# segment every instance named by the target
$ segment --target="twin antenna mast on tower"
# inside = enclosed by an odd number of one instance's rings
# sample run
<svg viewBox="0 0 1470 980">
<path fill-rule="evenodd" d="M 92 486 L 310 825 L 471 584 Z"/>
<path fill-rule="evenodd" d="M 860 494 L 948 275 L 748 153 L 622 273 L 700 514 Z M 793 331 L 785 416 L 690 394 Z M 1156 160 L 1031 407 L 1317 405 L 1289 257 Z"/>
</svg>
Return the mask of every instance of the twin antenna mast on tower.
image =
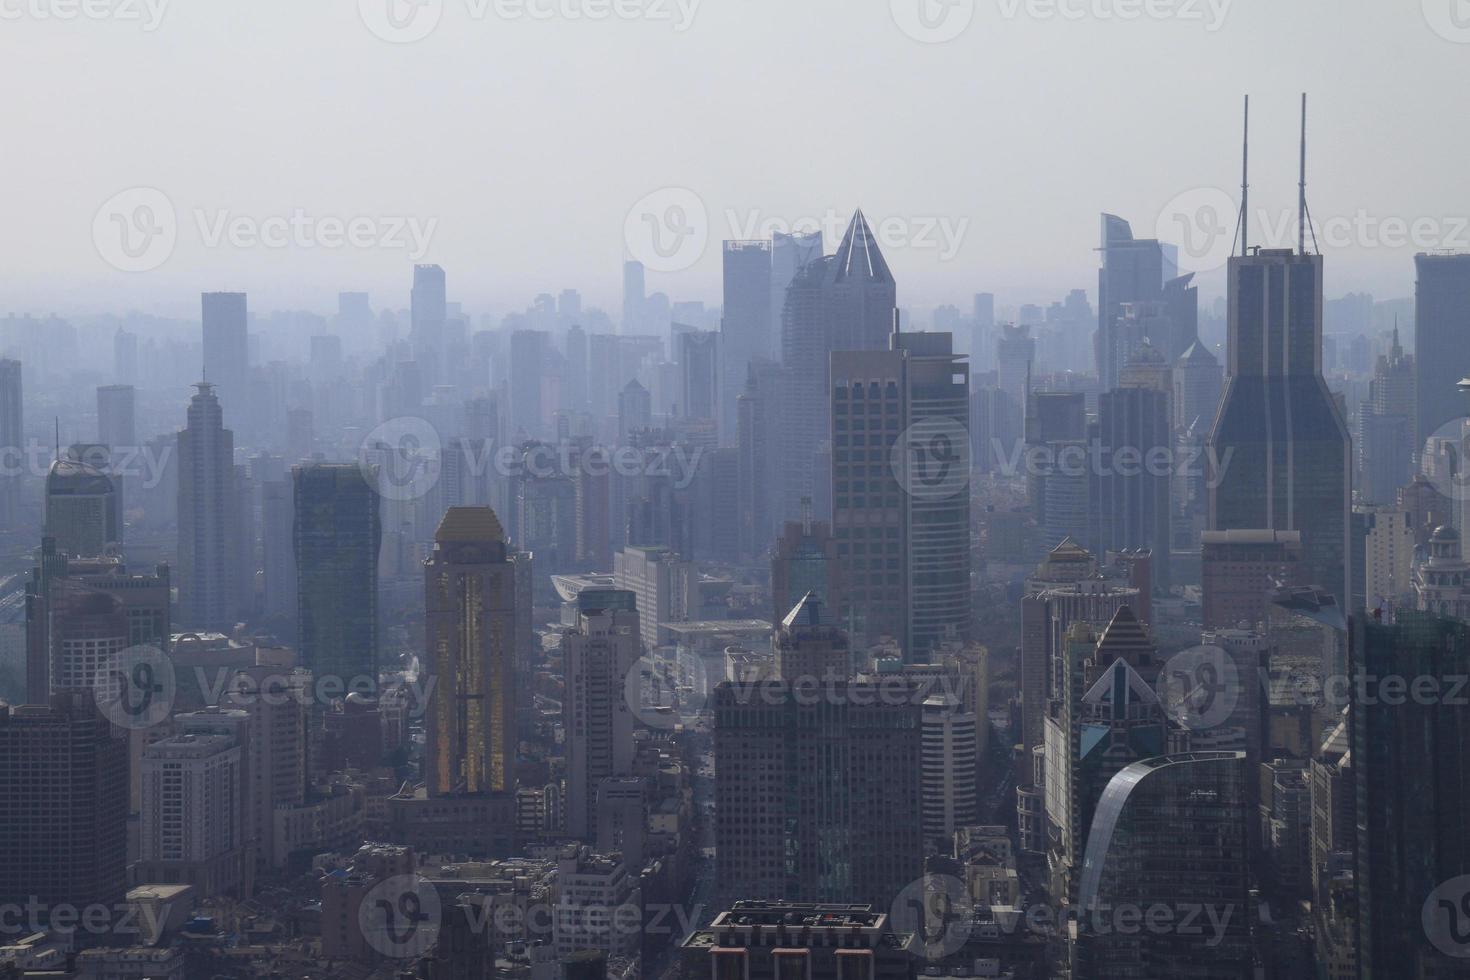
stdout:
<svg viewBox="0 0 1470 980">
<path fill-rule="evenodd" d="M 1299 194 L 1298 205 L 1298 254 L 1307 255 L 1306 239 L 1309 229 L 1312 235 L 1313 253 L 1321 253 L 1314 229 L 1311 224 L 1306 195 L 1306 137 L 1307 95 L 1303 92 L 1301 100 Z M 1249 123 L 1250 100 L 1247 94 L 1244 98 L 1244 127 L 1242 153 L 1241 207 L 1238 217 L 1237 238 L 1240 243 L 1240 256 L 1250 255 L 1249 234 Z"/>
</svg>

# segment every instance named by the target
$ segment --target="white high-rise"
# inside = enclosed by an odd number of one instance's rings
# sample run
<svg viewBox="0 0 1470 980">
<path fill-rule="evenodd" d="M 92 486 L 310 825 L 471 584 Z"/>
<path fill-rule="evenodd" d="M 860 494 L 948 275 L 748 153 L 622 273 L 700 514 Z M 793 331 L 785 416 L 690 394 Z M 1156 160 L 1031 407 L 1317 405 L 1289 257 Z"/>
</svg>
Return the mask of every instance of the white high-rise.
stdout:
<svg viewBox="0 0 1470 980">
<path fill-rule="evenodd" d="M 563 635 L 562 644 L 566 681 L 563 708 L 567 745 L 567 833 L 587 840 L 597 828 L 597 792 L 601 779 L 631 775 L 634 758 L 634 717 L 625 694 L 627 679 L 636 668 L 642 651 L 636 598 L 631 592 L 612 590 L 588 590 L 578 595 L 578 625 Z"/>
<path fill-rule="evenodd" d="M 922 721 L 922 817 L 925 836 L 943 847 L 952 842 L 954 833 L 960 828 L 978 823 L 976 735 L 977 716 L 952 695 L 938 695 L 924 700 Z"/>
</svg>

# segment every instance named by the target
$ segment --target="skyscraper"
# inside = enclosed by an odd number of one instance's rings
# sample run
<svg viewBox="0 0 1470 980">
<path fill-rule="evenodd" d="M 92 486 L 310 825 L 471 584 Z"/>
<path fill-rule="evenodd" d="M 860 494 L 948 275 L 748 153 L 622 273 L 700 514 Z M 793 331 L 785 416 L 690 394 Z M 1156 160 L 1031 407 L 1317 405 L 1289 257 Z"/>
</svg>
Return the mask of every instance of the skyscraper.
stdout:
<svg viewBox="0 0 1470 980">
<path fill-rule="evenodd" d="M 1209 496 L 1210 530 L 1259 529 L 1302 532 L 1304 582 L 1330 592 L 1344 609 L 1350 604 L 1348 571 L 1352 561 L 1350 439 L 1341 411 L 1322 374 L 1322 257 L 1283 249 L 1262 249 L 1253 254 L 1231 258 L 1228 275 L 1229 342 L 1226 386 L 1209 444 L 1216 465 Z"/>
<path fill-rule="evenodd" d="M 444 376 L 444 354 L 446 338 L 447 308 L 446 278 L 444 269 L 437 265 L 415 265 L 411 298 L 411 324 L 410 343 L 420 376 L 426 389 L 431 388 Z"/>
<path fill-rule="evenodd" d="M 680 413 L 684 418 L 715 421 L 721 412 L 722 400 L 721 361 L 723 354 L 720 345 L 724 335 L 716 332 L 691 330 L 678 335 L 680 378 L 681 382 Z"/>
<path fill-rule="evenodd" d="M 132 450 L 138 446 L 135 425 L 135 388 L 129 384 L 97 387 L 98 442 L 113 450 L 115 460 L 117 453 Z"/>
<path fill-rule="evenodd" d="M 357 464 L 312 464 L 293 469 L 294 550 L 300 664 L 319 677 L 337 677 L 350 684 L 364 678 L 376 686 L 380 665 L 378 655 L 378 560 L 382 536 L 379 496 Z"/>
<path fill-rule="evenodd" d="M 596 832 L 598 788 L 602 780 L 631 775 L 634 755 L 634 719 L 624 688 L 642 653 L 636 597 L 632 592 L 602 589 L 582 591 L 576 598 L 578 624 L 562 634 L 562 650 L 566 682 L 563 703 L 567 767 L 566 828 L 569 835 L 584 839 Z"/>
<path fill-rule="evenodd" d="M 1417 277 L 1415 300 L 1415 365 L 1417 413 L 1417 438 L 1414 444 L 1416 450 L 1423 450 L 1426 441 L 1446 423 L 1466 415 L 1464 397 L 1456 389 L 1457 383 L 1470 373 L 1464 354 L 1465 337 L 1470 333 L 1470 254 L 1418 254 L 1415 260 Z"/>
<path fill-rule="evenodd" d="M 1416 448 L 1414 418 L 1417 409 L 1415 390 L 1416 358 L 1412 355 L 1406 355 L 1399 341 L 1399 332 L 1396 325 L 1389 353 L 1378 358 L 1367 402 L 1359 407 L 1358 455 L 1359 497 L 1361 503 L 1378 505 L 1394 503 L 1399 489 L 1411 480 Z"/>
<path fill-rule="evenodd" d="M 116 548 L 122 540 L 121 510 L 114 480 L 104 469 L 69 453 L 53 462 L 46 479 L 44 536 L 55 539 L 58 552 L 73 557 L 96 557 Z"/>
<path fill-rule="evenodd" d="M 250 418 L 249 385 L 249 353 L 247 299 L 244 293 L 204 293 L 202 297 L 204 380 L 214 386 L 219 403 L 238 426 Z"/>
<path fill-rule="evenodd" d="M 427 656 L 430 674 L 439 685 L 430 705 L 426 736 L 428 792 L 431 797 L 513 793 L 515 788 L 516 742 L 516 607 L 515 568 L 508 556 L 505 532 L 494 512 L 488 507 L 450 507 L 436 531 L 433 555 L 425 564 Z"/>
<path fill-rule="evenodd" d="M 822 231 L 807 233 L 774 233 L 771 240 L 770 307 L 771 334 L 765 356 L 779 360 L 782 350 L 782 326 L 788 288 L 800 271 L 812 262 L 821 259 L 826 252 Z"/>
<path fill-rule="evenodd" d="M 188 408 L 187 427 L 178 434 L 178 511 L 179 604 L 181 625 L 191 629 L 229 631 L 239 612 L 238 582 L 240 557 L 236 552 L 236 509 L 238 505 L 233 460 L 234 434 L 224 427 L 222 409 L 213 384 L 200 382 Z"/>
<path fill-rule="evenodd" d="M 1189 976 L 1222 980 L 1238 980 L 1251 974 L 1249 832 L 1250 815 L 1247 811 L 1245 754 L 1237 752 L 1199 752 L 1153 758 L 1129 765 L 1111 779 L 1103 793 L 1090 827 L 1081 873 L 1078 909 L 1080 925 L 1074 975 L 1081 980 L 1110 980 L 1121 977 Z M 1203 922 L 1199 928 L 1126 928 L 1116 916 L 1123 909 L 1170 909 L 1178 919 L 1190 910 Z"/>
<path fill-rule="evenodd" d="M 0 893 L 12 901 L 32 899 L 48 916 L 58 908 L 87 909 L 96 905 L 114 911 L 123 901 L 127 886 L 128 753 L 126 741 L 113 737 L 112 725 L 96 708 L 90 691 L 53 696 L 48 702 L 14 707 L 0 702 L 0 827 Z"/>
<path fill-rule="evenodd" d="M 785 406 L 787 420 L 783 469 L 786 477 L 780 517 L 796 516 L 802 497 L 818 499 L 818 517 L 822 515 L 813 460 L 831 434 L 830 364 L 833 351 L 886 351 L 896 312 L 896 284 L 862 211 L 856 213 L 835 256 L 815 260 L 799 271 L 789 287 L 782 319 L 782 361 L 790 377 Z"/>
<path fill-rule="evenodd" d="M 621 331 L 625 336 L 641 333 L 644 327 L 646 298 L 646 275 L 643 263 L 636 261 L 625 261 L 623 269 L 623 297 Z"/>
<path fill-rule="evenodd" d="M 1099 554 L 1127 549 L 1151 549 L 1158 581 L 1167 589 L 1169 581 L 1171 490 L 1173 441 L 1167 392 L 1152 389 L 1124 387 L 1099 395 L 1098 437 L 1102 465 L 1093 476 L 1094 491 L 1091 495 L 1091 514 L 1098 530 L 1091 539 Z"/>
<path fill-rule="evenodd" d="M 953 354 L 950 334 L 894 332 L 888 351 L 836 351 L 831 355 L 833 529 L 854 615 L 863 619 L 856 627 L 868 643 L 886 634 L 898 640 L 910 662 L 925 662 L 929 651 L 952 630 L 960 639 L 968 635 L 970 611 L 969 496 L 969 373 L 962 357 Z"/>
<path fill-rule="evenodd" d="M 768 241 L 725 241 L 723 251 L 723 315 L 720 331 L 721 372 L 720 385 L 720 429 L 723 443 L 730 444 L 736 438 L 737 417 L 737 400 L 744 388 L 752 360 L 757 357 L 769 358 L 774 356 L 776 345 L 775 320 L 771 301 L 772 289 L 772 244 Z"/>
<path fill-rule="evenodd" d="M 1103 391 L 1117 387 L 1120 370 L 1126 362 L 1127 351 L 1119 336 L 1119 324 L 1125 314 L 1124 305 L 1155 302 L 1161 299 L 1166 272 L 1172 279 L 1172 270 L 1167 269 L 1164 248 L 1159 241 L 1135 239 L 1128 222 L 1114 215 L 1104 213 L 1101 218 L 1101 266 L 1099 272 L 1098 332 L 1095 339 L 1098 377 Z"/>
<path fill-rule="evenodd" d="M 780 407 L 783 371 L 779 364 L 763 358 L 752 360 L 742 392 L 738 399 L 739 539 L 741 554 L 749 559 L 765 553 L 775 528 L 777 511 L 782 499 L 779 481 L 784 417 Z"/>
<path fill-rule="evenodd" d="M 24 449 L 22 367 L 20 361 L 0 358 L 0 451 L 19 460 Z M 6 467 L 7 472 L 0 473 L 0 527 L 13 528 L 18 526 L 21 488 L 23 484 L 23 472 L 9 472 L 15 467 Z"/>
</svg>

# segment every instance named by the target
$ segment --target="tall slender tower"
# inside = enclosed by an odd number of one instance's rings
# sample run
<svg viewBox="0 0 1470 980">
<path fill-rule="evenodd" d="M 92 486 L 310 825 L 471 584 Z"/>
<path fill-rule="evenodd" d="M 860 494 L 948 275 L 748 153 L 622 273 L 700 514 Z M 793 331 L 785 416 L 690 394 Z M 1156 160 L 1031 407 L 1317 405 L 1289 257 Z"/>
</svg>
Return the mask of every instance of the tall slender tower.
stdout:
<svg viewBox="0 0 1470 980">
<path fill-rule="evenodd" d="M 633 592 L 608 589 L 584 590 L 577 598 L 577 624 L 562 635 L 566 682 L 563 706 L 567 744 L 566 828 L 569 835 L 585 839 L 596 832 L 598 785 L 604 779 L 631 776 L 634 756 L 634 718 L 625 693 L 626 680 L 639 663 L 641 645 L 637 597 Z"/>
<path fill-rule="evenodd" d="M 239 577 L 235 544 L 236 510 L 239 496 L 235 491 L 234 434 L 223 426 L 223 412 L 213 384 L 200 382 L 187 412 L 187 428 L 178 434 L 178 542 L 180 609 L 181 625 L 189 628 L 226 631 L 232 626 L 239 611 L 235 587 Z"/>
<path fill-rule="evenodd" d="M 19 360 L 0 359 L 0 452 L 19 455 L 23 448 L 22 366 Z M 9 528 L 18 525 L 21 481 L 21 475 L 0 474 L 0 526 Z"/>
<path fill-rule="evenodd" d="M 348 682 L 365 677 L 376 683 L 378 675 L 377 588 L 378 558 L 381 545 L 380 498 L 357 464 L 320 464 L 295 467 L 293 473 L 295 578 L 297 582 L 300 663 L 318 676 L 334 675 Z"/>
<path fill-rule="evenodd" d="M 1303 573 L 1309 582 L 1334 595 L 1345 610 L 1350 602 L 1348 570 L 1351 566 L 1351 439 L 1340 407 L 1322 375 L 1323 298 L 1323 256 L 1289 249 L 1261 249 L 1231 258 L 1228 269 L 1228 340 L 1225 390 L 1208 444 L 1216 467 L 1209 496 L 1210 530 L 1260 529 L 1301 532 L 1304 552 Z"/>
<path fill-rule="evenodd" d="M 433 555 L 425 564 L 428 669 L 438 685 L 430 706 L 427 736 L 427 784 L 431 796 L 514 792 L 515 784 L 516 740 L 515 696 L 516 608 L 515 566 L 509 559 L 505 532 L 494 511 L 487 507 L 451 507 L 436 531 Z"/>
<path fill-rule="evenodd" d="M 218 400 L 238 425 L 249 418 L 248 391 L 249 361 L 247 296 L 243 293 L 204 293 L 202 297 L 202 318 L 205 379 L 216 387 Z"/>
</svg>

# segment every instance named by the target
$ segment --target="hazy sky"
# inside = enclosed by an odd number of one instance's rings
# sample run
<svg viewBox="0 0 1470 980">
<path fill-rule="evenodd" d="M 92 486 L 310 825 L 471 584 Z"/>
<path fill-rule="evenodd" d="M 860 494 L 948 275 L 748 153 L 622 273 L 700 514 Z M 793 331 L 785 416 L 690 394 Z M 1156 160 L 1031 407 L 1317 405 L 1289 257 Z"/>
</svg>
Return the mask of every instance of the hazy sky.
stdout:
<svg viewBox="0 0 1470 980">
<path fill-rule="evenodd" d="M 996 290 L 1004 303 L 1051 300 L 1076 286 L 1095 293 L 1098 212 L 1117 212 L 1144 238 L 1182 212 L 1208 225 L 1224 192 L 1237 194 L 1241 94 L 1253 96 L 1253 209 L 1263 209 L 1278 239 L 1295 206 L 1297 97 L 1311 93 L 1310 199 L 1317 222 L 1335 221 L 1328 253 L 1328 295 L 1363 288 L 1385 299 L 1412 291 L 1412 242 L 1470 247 L 1466 87 L 1470 77 L 1470 8 L 1456 21 L 1454 0 L 1321 0 L 552 0 L 343 0 L 0 0 L 0 70 L 5 80 L 4 235 L 0 237 L 0 313 L 136 308 L 197 317 L 200 290 L 247 289 L 253 308 L 332 309 L 338 290 L 368 289 L 376 306 L 406 304 L 414 258 L 446 266 L 452 296 L 474 310 L 523 308 L 537 292 L 580 287 L 588 303 L 618 309 L 621 260 L 647 243 L 643 213 L 693 232 L 648 284 L 677 298 L 719 302 L 719 239 L 863 209 L 895 244 L 886 248 L 904 305 L 962 304 L 977 290 Z M 1224 249 L 1204 238 L 1196 265 L 1216 266 Z M 1204 281 L 1206 295 L 1218 292 L 1218 271 Z"/>
</svg>

